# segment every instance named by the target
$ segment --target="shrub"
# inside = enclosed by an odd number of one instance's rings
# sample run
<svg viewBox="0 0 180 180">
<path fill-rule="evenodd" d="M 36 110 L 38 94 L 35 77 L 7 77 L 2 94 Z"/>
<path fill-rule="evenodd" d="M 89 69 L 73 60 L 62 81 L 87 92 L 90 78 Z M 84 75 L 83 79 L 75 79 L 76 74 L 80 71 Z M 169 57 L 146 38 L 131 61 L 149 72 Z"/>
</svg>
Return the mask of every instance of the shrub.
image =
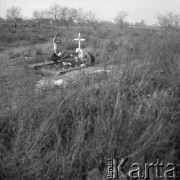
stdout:
<svg viewBox="0 0 180 180">
<path fill-rule="evenodd" d="M 0 37 L 1 44 L 2 43 L 6 43 L 4 44 L 9 43 L 15 42 L 14 41 L 14 34 L 11 33 L 6 31 L 7 32 L 1 32 Z"/>
<path fill-rule="evenodd" d="M 106 47 L 107 52 L 112 53 L 117 50 L 118 46 L 113 42 L 115 41 L 110 41 L 110 42 Z"/>
<path fill-rule="evenodd" d="M 10 51 L 8 55 L 9 55 L 9 59 L 13 59 L 18 58 L 22 55 L 18 52 L 16 52 L 16 53 L 12 51 Z"/>
<path fill-rule="evenodd" d="M 64 43 L 65 49 L 70 50 L 76 51 L 74 50 L 78 47 L 78 43 L 74 41 L 67 41 Z"/>
<path fill-rule="evenodd" d="M 36 51 L 36 55 L 43 55 L 43 52 L 41 48 L 37 48 L 39 49 L 36 49 L 35 53 Z"/>
</svg>

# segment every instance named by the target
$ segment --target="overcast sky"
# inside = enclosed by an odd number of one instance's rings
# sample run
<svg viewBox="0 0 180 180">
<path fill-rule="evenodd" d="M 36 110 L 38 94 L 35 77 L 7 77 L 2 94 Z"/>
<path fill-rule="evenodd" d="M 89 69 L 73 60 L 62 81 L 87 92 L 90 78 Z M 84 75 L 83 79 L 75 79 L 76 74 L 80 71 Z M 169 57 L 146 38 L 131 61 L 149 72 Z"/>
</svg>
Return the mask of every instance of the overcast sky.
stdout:
<svg viewBox="0 0 180 180">
<path fill-rule="evenodd" d="M 22 9 L 22 14 L 24 17 L 31 18 L 32 16 L 32 11 L 35 9 L 39 10 L 41 9 L 45 9 L 51 6 L 56 2 L 60 5 L 65 6 L 78 8 L 79 7 L 83 8 L 84 12 L 90 10 L 94 11 L 99 19 L 108 20 L 113 20 L 117 14 L 118 11 L 127 11 L 128 15 L 127 19 L 129 23 L 130 22 L 136 22 L 142 20 L 140 19 L 144 19 L 147 24 L 153 24 L 157 22 L 156 17 L 157 14 L 164 14 L 168 12 L 173 12 L 177 14 L 180 14 L 180 0 L 0 0 L 0 17 L 5 17 L 5 13 L 8 8 L 12 6 L 14 6 L 18 7 Z"/>
</svg>

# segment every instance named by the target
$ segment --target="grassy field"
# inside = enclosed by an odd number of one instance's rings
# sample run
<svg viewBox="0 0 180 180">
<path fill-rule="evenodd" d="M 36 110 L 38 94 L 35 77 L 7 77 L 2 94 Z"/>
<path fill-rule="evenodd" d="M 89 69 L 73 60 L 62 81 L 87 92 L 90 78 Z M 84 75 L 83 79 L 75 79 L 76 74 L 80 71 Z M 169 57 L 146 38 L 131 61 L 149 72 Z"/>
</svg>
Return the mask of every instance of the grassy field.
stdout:
<svg viewBox="0 0 180 180">
<path fill-rule="evenodd" d="M 49 58 L 52 51 L 52 37 L 53 32 L 45 33 L 43 41 L 33 42 L 26 40 L 26 45 L 21 44 L 24 40 L 17 39 L 17 46 L 2 49 L 0 59 L 0 119 L 0 179 L 39 179 L 59 179 L 66 180 L 102 179 L 106 174 L 106 159 L 113 157 L 129 157 L 129 163 L 134 162 L 144 163 L 155 162 L 159 157 L 164 163 L 173 162 L 179 167 L 180 114 L 180 32 L 173 32 L 149 30 L 131 30 L 119 31 L 111 29 L 99 29 L 95 32 L 87 29 L 82 32 L 86 42 L 83 46 L 94 47 L 97 61 L 102 66 L 112 64 L 120 67 L 120 70 L 110 74 L 83 75 L 74 83 L 65 88 L 61 87 L 46 89 L 40 93 L 35 93 L 34 89 L 37 81 L 42 78 L 25 67 L 30 63 L 44 61 Z M 72 30 L 64 32 L 63 41 L 68 52 L 73 51 L 77 44 L 71 41 L 79 30 Z M 28 37 L 41 36 L 43 34 L 34 33 Z M 126 64 L 126 68 L 121 69 L 121 64 Z M 4 35 L 4 40 L 8 35 Z"/>
</svg>

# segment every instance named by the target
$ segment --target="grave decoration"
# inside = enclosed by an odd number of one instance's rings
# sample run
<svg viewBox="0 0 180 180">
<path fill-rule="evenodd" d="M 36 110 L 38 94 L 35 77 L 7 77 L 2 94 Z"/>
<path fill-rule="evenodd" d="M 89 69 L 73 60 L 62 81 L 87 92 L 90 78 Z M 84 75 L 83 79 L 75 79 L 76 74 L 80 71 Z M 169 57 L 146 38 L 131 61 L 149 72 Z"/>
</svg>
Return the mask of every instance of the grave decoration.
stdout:
<svg viewBox="0 0 180 180">
<path fill-rule="evenodd" d="M 77 38 L 73 40 L 78 41 L 78 48 L 74 50 L 74 54 L 70 54 L 64 53 L 61 59 L 62 60 L 56 61 L 58 62 L 48 61 L 40 63 L 30 64 L 28 67 L 35 70 L 40 73 L 45 74 L 54 74 L 55 71 L 57 75 L 58 74 L 65 73 L 67 72 L 79 69 L 85 68 L 85 67 L 93 65 L 95 61 L 95 54 L 89 51 L 88 52 L 88 48 L 86 48 L 82 50 L 81 47 L 81 42 L 86 40 L 81 38 L 81 36 L 80 32 L 78 38 Z M 90 60 L 91 63 L 86 63 L 86 59 L 87 55 Z M 83 57 L 81 58 L 79 57 Z M 84 60 L 83 58 L 84 57 Z"/>
</svg>

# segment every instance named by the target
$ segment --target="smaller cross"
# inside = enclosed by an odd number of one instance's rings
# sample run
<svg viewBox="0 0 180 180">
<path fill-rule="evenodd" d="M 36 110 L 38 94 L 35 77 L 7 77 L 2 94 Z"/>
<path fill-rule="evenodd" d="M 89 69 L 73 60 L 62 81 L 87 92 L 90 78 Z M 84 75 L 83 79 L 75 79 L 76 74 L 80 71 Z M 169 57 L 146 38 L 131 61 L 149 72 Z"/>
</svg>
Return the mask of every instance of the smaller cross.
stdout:
<svg viewBox="0 0 180 180">
<path fill-rule="evenodd" d="M 79 38 L 78 39 L 74 39 L 75 41 L 79 41 L 79 50 L 80 48 L 80 43 L 81 41 L 85 41 L 85 39 L 81 39 L 80 36 L 80 32 L 79 34 Z"/>
</svg>

